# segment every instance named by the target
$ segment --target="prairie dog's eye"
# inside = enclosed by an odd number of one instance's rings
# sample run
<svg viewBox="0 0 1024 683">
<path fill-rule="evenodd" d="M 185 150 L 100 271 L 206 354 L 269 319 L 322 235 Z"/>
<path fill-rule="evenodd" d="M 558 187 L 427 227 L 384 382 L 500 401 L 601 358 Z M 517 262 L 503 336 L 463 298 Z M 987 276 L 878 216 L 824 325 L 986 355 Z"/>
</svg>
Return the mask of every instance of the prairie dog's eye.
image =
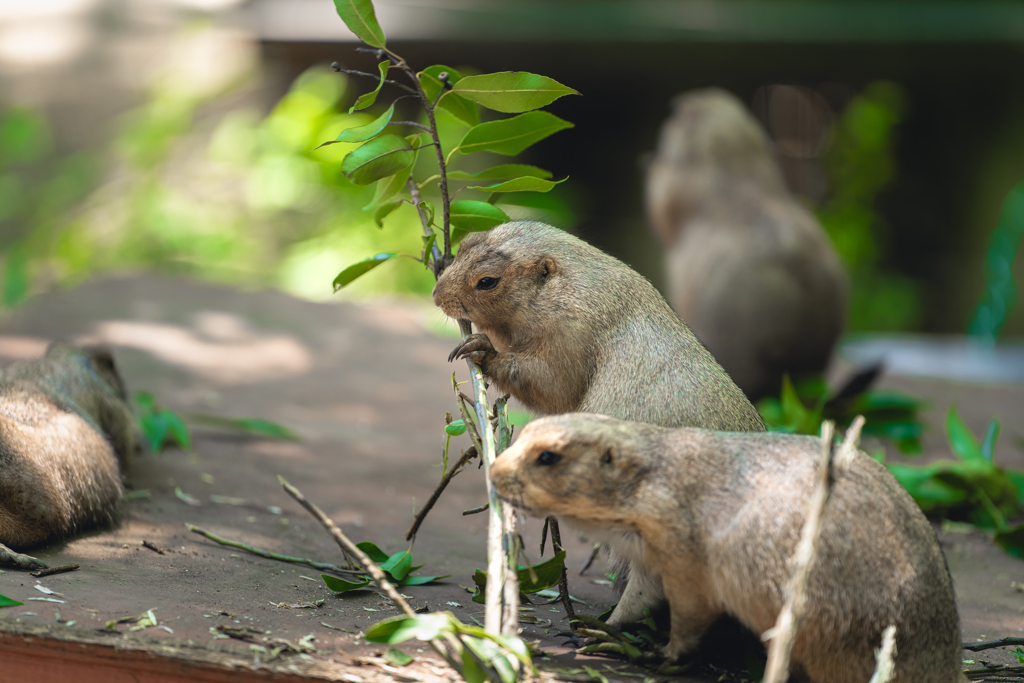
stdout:
<svg viewBox="0 0 1024 683">
<path fill-rule="evenodd" d="M 544 466 L 550 466 L 559 462 L 562 457 L 561 455 L 550 451 L 544 451 L 538 456 L 537 461 L 538 464 Z"/>
<path fill-rule="evenodd" d="M 483 277 L 476 283 L 476 289 L 483 290 L 488 290 L 494 288 L 498 284 L 499 278 L 487 277 Z"/>
</svg>

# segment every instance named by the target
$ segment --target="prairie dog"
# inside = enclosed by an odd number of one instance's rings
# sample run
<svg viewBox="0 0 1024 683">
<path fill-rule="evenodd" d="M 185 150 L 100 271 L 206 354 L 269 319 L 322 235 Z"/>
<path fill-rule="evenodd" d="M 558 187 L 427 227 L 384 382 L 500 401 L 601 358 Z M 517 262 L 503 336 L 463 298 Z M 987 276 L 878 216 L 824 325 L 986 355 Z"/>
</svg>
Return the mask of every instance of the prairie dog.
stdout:
<svg viewBox="0 0 1024 683">
<path fill-rule="evenodd" d="M 686 425 L 735 430 L 764 430 L 764 425 L 757 411 L 651 284 L 625 264 L 562 230 L 536 222 L 510 222 L 466 237 L 452 263 L 446 268 L 433 290 L 434 301 L 449 317 L 470 319 L 480 331 L 461 342 L 450 358 L 469 357 L 480 365 L 485 375 L 531 410 L 541 414 L 586 411 L 669 426 Z"/>
<path fill-rule="evenodd" d="M 673 112 L 664 125 L 646 177 L 646 203 L 649 222 L 667 248 L 665 263 L 671 305 L 752 401 L 778 391 L 783 373 L 794 375 L 824 371 L 846 322 L 847 278 L 829 239 L 811 213 L 789 193 L 764 131 L 736 98 L 721 89 L 707 89 L 687 93 L 675 99 Z"/>
<path fill-rule="evenodd" d="M 122 475 L 136 443 L 131 414 L 125 402 L 125 391 L 109 350 L 102 348 L 80 348 L 65 342 L 52 343 L 41 359 L 14 363 L 0 371 L 0 543 L 18 550 L 75 533 L 88 527 L 109 523 L 116 518 L 123 492 Z"/>
<path fill-rule="evenodd" d="M 751 403 L 646 279 L 620 261 L 562 230 L 536 222 L 511 222 L 465 237 L 455 258 L 439 278 L 433 292 L 434 301 L 448 316 L 472 320 L 479 332 L 463 339 L 448 359 L 465 356 L 479 363 L 485 376 L 537 413 L 550 414 L 585 411 L 668 426 L 695 426 L 738 431 L 764 431 L 764 423 Z M 605 539 L 616 575 L 616 591 L 645 592 L 659 602 L 660 584 L 650 581 L 643 567 L 632 561 L 642 543 L 634 533 Z"/>
<path fill-rule="evenodd" d="M 653 581 L 661 583 L 671 609 L 671 638 L 664 655 L 673 660 L 696 646 L 702 633 L 718 616 L 729 613 L 759 635 L 773 626 L 783 602 L 782 590 L 790 574 L 788 563 L 797 543 L 820 464 L 820 439 L 795 435 L 722 433 L 690 428 L 667 429 L 590 414 L 572 414 L 539 419 L 526 426 L 516 442 L 499 457 L 489 472 L 499 496 L 535 516 L 555 515 L 599 537 L 637 533 L 644 541 L 638 558 Z M 801 671 L 814 683 L 867 683 L 875 667 L 874 650 L 880 646 L 883 630 L 892 623 L 896 628 L 895 683 L 962 683 L 960 632 L 951 579 L 933 530 L 911 497 L 883 466 L 859 452 L 848 468 L 838 470 L 823 522 L 817 557 L 809 578 L 807 607 L 792 650 L 791 671 Z M 617 625 L 637 620 L 650 605 L 647 594 L 631 594 L 628 588 L 608 622 Z"/>
</svg>

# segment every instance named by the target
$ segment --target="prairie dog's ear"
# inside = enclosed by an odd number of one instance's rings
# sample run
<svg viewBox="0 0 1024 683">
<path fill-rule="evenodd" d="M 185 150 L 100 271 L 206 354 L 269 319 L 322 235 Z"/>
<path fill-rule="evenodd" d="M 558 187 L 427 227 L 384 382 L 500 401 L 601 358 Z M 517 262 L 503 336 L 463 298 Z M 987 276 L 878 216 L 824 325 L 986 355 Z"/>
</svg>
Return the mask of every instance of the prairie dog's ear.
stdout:
<svg viewBox="0 0 1024 683">
<path fill-rule="evenodd" d="M 552 255 L 545 255 L 538 260 L 536 264 L 535 269 L 539 279 L 543 281 L 560 272 L 560 264 Z"/>
</svg>

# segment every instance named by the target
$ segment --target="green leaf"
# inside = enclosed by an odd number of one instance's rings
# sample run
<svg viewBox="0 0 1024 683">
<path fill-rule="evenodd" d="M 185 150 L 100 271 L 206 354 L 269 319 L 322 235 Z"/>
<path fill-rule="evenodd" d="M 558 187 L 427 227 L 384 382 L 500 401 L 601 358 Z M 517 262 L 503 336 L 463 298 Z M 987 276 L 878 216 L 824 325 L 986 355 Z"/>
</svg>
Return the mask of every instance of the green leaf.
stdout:
<svg viewBox="0 0 1024 683">
<path fill-rule="evenodd" d="M 350 108 L 348 112 L 350 115 L 357 111 L 361 110 L 373 105 L 384 83 L 390 65 L 389 61 L 386 60 L 379 63 L 378 67 L 380 75 L 380 79 L 375 89 L 359 96 L 356 101 Z"/>
<path fill-rule="evenodd" d="M 505 212 L 494 206 L 485 202 L 469 200 L 453 201 L 450 206 L 451 240 L 455 244 L 471 232 L 484 231 L 511 220 Z"/>
<path fill-rule="evenodd" d="M 152 413 L 140 416 L 139 423 L 141 430 L 152 453 L 159 453 L 167 437 L 169 427 L 165 418 L 162 413 Z"/>
<path fill-rule="evenodd" d="M 380 253 L 370 258 L 352 265 L 343 270 L 334 280 L 333 285 L 335 292 L 385 262 L 397 256 L 397 253 Z"/>
<path fill-rule="evenodd" d="M 993 540 L 1008 554 L 1019 559 L 1024 559 L 1024 525 L 1018 525 L 1005 530 L 995 533 Z"/>
<path fill-rule="evenodd" d="M 364 185 L 395 174 L 411 166 L 415 159 L 415 152 L 402 137 L 392 134 L 384 134 L 367 142 L 347 155 L 342 162 L 342 173 L 355 184 Z"/>
<path fill-rule="evenodd" d="M 386 562 L 389 558 L 388 554 L 382 550 L 372 542 L 362 542 L 355 545 L 366 554 L 373 562 L 378 563 Z"/>
<path fill-rule="evenodd" d="M 335 141 L 326 142 L 321 144 L 317 148 L 337 143 L 354 143 L 363 142 L 371 139 L 384 130 L 390 122 L 394 112 L 394 104 L 392 104 L 387 111 L 372 122 L 368 124 L 343 130 L 337 137 Z"/>
<path fill-rule="evenodd" d="M 456 420 L 445 426 L 445 432 L 450 436 L 459 436 L 465 433 L 467 430 L 464 420 Z"/>
<path fill-rule="evenodd" d="M 574 125 L 547 112 L 530 112 L 506 119 L 479 124 L 468 130 L 456 150 L 464 154 L 487 151 L 509 156 L 518 154 L 533 144 L 561 130 L 572 127 Z"/>
<path fill-rule="evenodd" d="M 423 249 L 423 257 L 422 262 L 425 266 L 428 264 L 430 257 L 432 248 L 438 235 L 432 233 L 431 235 L 422 237 L 424 246 Z"/>
<path fill-rule="evenodd" d="M 321 574 L 321 578 L 328 589 L 336 593 L 343 593 L 366 587 L 370 584 L 370 579 L 360 582 L 349 582 L 327 574 Z"/>
<path fill-rule="evenodd" d="M 385 48 L 385 35 L 376 18 L 374 8 L 371 0 L 335 0 L 334 3 L 338 14 L 352 33 L 369 46 L 379 48 Z"/>
<path fill-rule="evenodd" d="M 563 96 L 573 94 L 579 95 L 578 91 L 563 85 L 548 77 L 524 72 L 500 72 L 466 77 L 455 83 L 451 92 L 496 111 L 507 113 L 525 112 L 545 106 Z"/>
<path fill-rule="evenodd" d="M 952 451 L 961 458 L 967 460 L 983 460 L 982 452 L 976 439 L 957 414 L 955 406 L 951 405 L 947 417 L 946 423 L 947 437 Z"/>
<path fill-rule="evenodd" d="M 443 84 L 439 77 L 440 73 L 447 72 L 449 83 L 454 84 L 459 82 L 462 78 L 458 71 L 444 65 L 433 65 L 418 74 L 421 85 L 430 102 L 435 101 L 443 88 Z M 438 102 L 438 106 L 446 110 L 457 118 L 471 126 L 475 126 L 480 123 L 480 117 L 479 110 L 476 104 L 458 95 L 448 93 Z"/>
<path fill-rule="evenodd" d="M 1017 496 L 1019 503 L 1024 503 L 1024 471 L 1010 469 L 1005 472 L 1007 472 L 1007 476 L 1010 481 L 1017 490 Z"/>
<path fill-rule="evenodd" d="M 24 603 L 7 597 L 1 594 L 0 595 L 0 607 L 4 607 L 17 606 L 23 605 Z"/>
<path fill-rule="evenodd" d="M 519 568 L 517 572 L 519 582 L 520 594 L 532 594 L 558 585 L 564 565 L 565 551 L 563 550 L 544 562 L 532 566 L 533 573 L 537 580 L 532 579 L 530 568 Z M 488 578 L 486 572 L 477 569 L 473 576 L 473 580 L 478 588 L 471 599 L 475 602 L 483 604 L 486 585 Z"/>
<path fill-rule="evenodd" d="M 414 586 L 427 584 L 442 579 L 450 577 L 452 575 L 434 576 L 417 576 L 407 575 L 405 578 L 398 582 L 398 585 L 403 586 Z"/>
<path fill-rule="evenodd" d="M 420 210 L 426 211 L 427 215 L 427 219 L 426 224 L 431 225 L 434 219 L 434 208 L 433 204 L 425 201 L 421 201 L 416 207 Z"/>
<path fill-rule="evenodd" d="M 135 395 L 135 402 L 142 411 L 147 412 L 155 412 L 155 397 L 150 393 L 145 391 L 138 391 Z"/>
<path fill-rule="evenodd" d="M 399 667 L 408 665 L 414 661 L 413 657 L 395 648 L 389 648 L 385 653 L 385 658 L 392 664 Z"/>
<path fill-rule="evenodd" d="M 897 463 L 885 463 L 886 467 L 926 513 L 933 511 L 952 508 L 968 500 L 968 493 L 964 488 L 936 479 L 935 475 L 939 470 L 934 467 L 922 467 Z"/>
<path fill-rule="evenodd" d="M 884 409 L 901 409 L 913 411 L 920 410 L 926 406 L 927 402 L 899 391 L 891 390 L 872 390 L 859 395 L 854 403 L 851 413 L 861 413 Z"/>
<path fill-rule="evenodd" d="M 520 588 L 520 592 L 528 594 L 557 586 L 561 577 L 566 553 L 562 550 L 546 561 L 533 566 L 532 568 L 537 580 L 533 580 L 529 569 L 520 569 L 518 572 Z"/>
<path fill-rule="evenodd" d="M 188 450 L 191 446 L 190 434 L 187 426 L 180 416 L 174 412 L 169 410 L 165 410 L 160 412 L 166 421 L 168 433 L 183 450 Z"/>
<path fill-rule="evenodd" d="M 276 423 L 259 418 L 243 418 L 239 419 L 222 417 L 210 415 L 190 413 L 186 416 L 192 422 L 264 436 L 299 442 L 301 439 L 298 434 Z"/>
<path fill-rule="evenodd" d="M 450 180 L 502 180 L 526 176 L 547 179 L 552 177 L 552 173 L 539 167 L 523 164 L 503 164 L 486 169 L 477 173 L 470 173 L 463 171 L 449 171 L 446 176 Z"/>
<path fill-rule="evenodd" d="M 372 642 L 395 644 L 413 638 L 428 641 L 438 637 L 445 632 L 453 629 L 452 623 L 454 619 L 449 611 L 430 614 L 418 615 L 414 617 L 398 616 L 386 619 L 374 624 L 367 629 L 364 636 L 365 640 Z"/>
<path fill-rule="evenodd" d="M 998 419 L 992 419 L 988 424 L 980 448 L 981 455 L 987 461 L 992 462 L 994 458 L 995 445 L 998 440 L 1000 429 L 1000 423 Z"/>
<path fill-rule="evenodd" d="M 406 577 L 412 569 L 412 556 L 411 552 L 407 550 L 392 555 L 387 560 L 380 564 L 380 568 L 384 571 L 389 573 L 396 581 L 400 581 Z"/>
<path fill-rule="evenodd" d="M 396 210 L 405 200 L 398 200 L 396 201 L 386 202 L 378 206 L 374 212 L 373 219 L 378 228 L 383 228 L 383 223 L 384 219 Z"/>
<path fill-rule="evenodd" d="M 547 192 L 557 185 L 568 179 L 568 177 L 559 181 L 550 181 L 539 178 L 527 176 L 516 178 L 498 184 L 487 186 L 471 186 L 466 189 L 479 190 L 487 192 L 518 192 L 522 191 Z"/>
<path fill-rule="evenodd" d="M 407 182 L 412 173 L 419 152 L 420 134 L 414 134 L 405 137 L 406 142 L 414 149 L 414 161 L 409 167 L 389 177 L 382 178 L 377 184 L 374 197 L 368 205 L 364 206 L 362 210 L 368 210 L 389 199 L 406 188 Z"/>
</svg>

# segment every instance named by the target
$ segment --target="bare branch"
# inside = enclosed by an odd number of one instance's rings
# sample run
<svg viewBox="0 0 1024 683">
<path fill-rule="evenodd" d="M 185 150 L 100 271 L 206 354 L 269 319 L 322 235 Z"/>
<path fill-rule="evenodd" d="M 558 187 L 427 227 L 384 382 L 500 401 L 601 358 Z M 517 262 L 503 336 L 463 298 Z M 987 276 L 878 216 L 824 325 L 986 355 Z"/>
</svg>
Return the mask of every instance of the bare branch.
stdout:
<svg viewBox="0 0 1024 683">
<path fill-rule="evenodd" d="M 762 641 L 771 640 L 763 683 L 784 683 L 789 677 L 790 654 L 807 598 L 806 590 L 811 569 L 816 558 L 817 547 L 822 525 L 824 510 L 830 494 L 830 475 L 834 446 L 834 424 L 830 421 L 822 422 L 821 433 L 822 455 L 819 467 L 819 478 L 809 504 L 801 536 L 791 561 L 792 574 L 785 590 L 786 600 L 778 616 L 774 627 L 761 635 Z"/>
</svg>

